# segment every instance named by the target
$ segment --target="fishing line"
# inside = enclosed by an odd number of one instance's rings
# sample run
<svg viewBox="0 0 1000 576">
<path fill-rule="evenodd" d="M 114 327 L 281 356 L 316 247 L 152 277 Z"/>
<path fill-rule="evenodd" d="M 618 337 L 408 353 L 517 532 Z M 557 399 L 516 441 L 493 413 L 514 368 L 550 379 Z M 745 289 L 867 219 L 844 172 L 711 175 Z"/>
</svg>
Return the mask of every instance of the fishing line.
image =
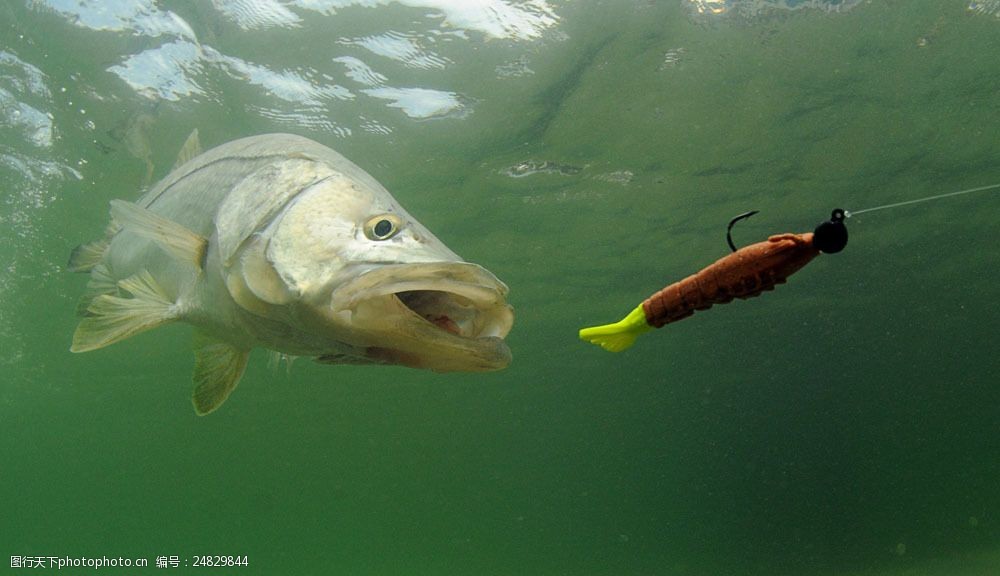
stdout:
<svg viewBox="0 0 1000 576">
<path fill-rule="evenodd" d="M 898 207 L 906 205 L 924 202 L 982 191 L 992 190 L 1000 188 L 1000 183 L 941 194 L 926 197 L 878 206 L 856 211 L 845 211 L 844 214 L 848 218 L 858 214 L 879 210 Z"/>
<path fill-rule="evenodd" d="M 653 329 L 688 317 L 715 304 L 725 304 L 736 298 L 749 298 L 773 289 L 821 253 L 832 254 L 842 251 L 848 243 L 848 231 L 844 219 L 853 215 L 978 192 L 1000 189 L 1000 183 L 866 208 L 852 213 L 839 208 L 832 210 L 830 219 L 820 223 L 813 232 L 776 234 L 763 241 L 737 249 L 732 240 L 733 225 L 758 213 L 755 209 L 735 216 L 728 222 L 726 239 L 733 252 L 696 273 L 663 288 L 646 299 L 618 322 L 579 329 L 579 337 L 612 352 L 619 352 L 632 346 L 638 336 Z"/>
</svg>

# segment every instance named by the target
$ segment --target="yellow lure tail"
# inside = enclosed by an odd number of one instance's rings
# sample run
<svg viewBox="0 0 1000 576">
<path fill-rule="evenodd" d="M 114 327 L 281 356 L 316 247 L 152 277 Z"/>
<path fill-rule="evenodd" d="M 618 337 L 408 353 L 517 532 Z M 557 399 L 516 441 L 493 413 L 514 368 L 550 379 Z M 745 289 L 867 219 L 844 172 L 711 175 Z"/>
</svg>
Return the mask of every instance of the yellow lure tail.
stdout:
<svg viewBox="0 0 1000 576">
<path fill-rule="evenodd" d="M 606 350 L 613 352 L 620 352 L 632 346 L 638 336 L 653 329 L 647 322 L 644 310 L 641 303 L 623 319 L 615 323 L 599 326 L 584 328 L 579 331 L 579 337 L 583 340 L 600 346 Z"/>
</svg>

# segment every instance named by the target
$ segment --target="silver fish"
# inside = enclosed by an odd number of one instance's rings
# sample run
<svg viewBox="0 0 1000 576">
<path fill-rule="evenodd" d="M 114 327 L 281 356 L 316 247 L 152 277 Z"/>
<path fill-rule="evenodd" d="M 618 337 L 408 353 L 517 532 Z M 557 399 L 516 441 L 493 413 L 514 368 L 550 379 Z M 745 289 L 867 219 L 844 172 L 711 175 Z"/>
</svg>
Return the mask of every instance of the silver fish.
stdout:
<svg viewBox="0 0 1000 576">
<path fill-rule="evenodd" d="M 198 414 L 207 414 L 221 405 L 240 381 L 251 349 L 261 347 L 292 356 L 308 356 L 329 364 L 395 364 L 438 371 L 486 371 L 506 368 L 512 357 L 504 339 L 513 324 L 513 311 L 506 301 L 507 287 L 485 268 L 464 261 L 405 211 L 376 179 L 335 151 L 309 139 L 289 134 L 268 134 L 233 141 L 200 154 L 196 131 L 185 145 L 176 168 L 137 202 L 111 201 L 111 221 L 103 239 L 76 248 L 70 259 L 70 270 L 90 273 L 90 280 L 77 311 L 83 316 L 73 337 L 72 352 L 91 351 L 172 321 L 195 325 L 194 407 Z"/>
</svg>

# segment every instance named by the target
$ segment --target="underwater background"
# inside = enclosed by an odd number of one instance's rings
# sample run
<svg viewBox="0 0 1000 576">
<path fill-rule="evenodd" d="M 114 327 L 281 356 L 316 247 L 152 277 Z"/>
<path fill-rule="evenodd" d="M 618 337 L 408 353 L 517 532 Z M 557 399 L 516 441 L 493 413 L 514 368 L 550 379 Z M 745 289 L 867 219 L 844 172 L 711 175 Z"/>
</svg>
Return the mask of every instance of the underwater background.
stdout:
<svg viewBox="0 0 1000 576">
<path fill-rule="evenodd" d="M 156 557 L 179 557 L 169 573 L 495 575 L 1000 575 L 1000 249 L 1000 192 L 989 191 L 857 215 L 847 221 L 852 240 L 843 253 L 821 257 L 772 294 L 711 309 L 648 335 L 624 353 L 612 354 L 577 339 L 578 328 L 617 320 L 645 297 L 726 254 L 725 225 L 732 216 L 754 208 L 761 212 L 733 229 L 740 246 L 779 232 L 810 230 L 838 207 L 852 211 L 1000 182 L 1000 2 L 993 0 L 660 0 L 656 1 L 234 0 L 13 0 L 0 5 L 0 572 L 17 557 L 146 557 L 149 568 L 101 568 L 100 573 L 154 574 Z M 103 233 L 111 198 L 133 199 L 168 172 L 186 136 L 196 127 L 206 148 L 243 136 L 282 130 L 308 136 L 343 153 L 382 182 L 408 211 L 463 257 L 486 267 L 507 283 L 516 313 L 510 369 L 489 374 L 442 374 L 390 367 L 323 366 L 304 359 L 274 366 L 257 350 L 237 391 L 216 414 L 197 418 L 190 405 L 191 328 L 176 324 L 82 356 L 68 352 L 85 277 L 64 270 L 70 249 Z M 190 559 L 203 555 L 247 555 L 248 567 L 195 568 Z"/>
</svg>

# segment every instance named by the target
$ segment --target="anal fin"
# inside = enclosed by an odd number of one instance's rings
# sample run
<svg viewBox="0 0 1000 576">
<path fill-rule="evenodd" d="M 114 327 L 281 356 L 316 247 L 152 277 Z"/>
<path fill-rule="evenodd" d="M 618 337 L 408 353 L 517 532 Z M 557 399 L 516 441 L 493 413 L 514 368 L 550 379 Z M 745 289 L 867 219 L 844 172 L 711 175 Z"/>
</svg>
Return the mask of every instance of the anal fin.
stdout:
<svg viewBox="0 0 1000 576">
<path fill-rule="evenodd" d="M 82 319 L 75 332 L 70 350 L 74 352 L 85 352 L 103 347 L 177 319 L 178 314 L 176 305 L 170 301 L 156 281 L 148 271 L 144 271 L 118 282 L 118 287 L 133 296 L 129 298 L 113 294 L 100 294 L 93 299 L 86 310 L 87 316 Z"/>
<path fill-rule="evenodd" d="M 195 411 L 199 415 L 206 415 L 217 409 L 228 397 L 236 387 L 244 372 L 249 358 L 249 351 L 239 349 L 230 344 L 207 335 L 200 331 L 196 331 L 194 342 L 195 364 L 193 380 L 194 388 L 192 399 Z"/>
</svg>

